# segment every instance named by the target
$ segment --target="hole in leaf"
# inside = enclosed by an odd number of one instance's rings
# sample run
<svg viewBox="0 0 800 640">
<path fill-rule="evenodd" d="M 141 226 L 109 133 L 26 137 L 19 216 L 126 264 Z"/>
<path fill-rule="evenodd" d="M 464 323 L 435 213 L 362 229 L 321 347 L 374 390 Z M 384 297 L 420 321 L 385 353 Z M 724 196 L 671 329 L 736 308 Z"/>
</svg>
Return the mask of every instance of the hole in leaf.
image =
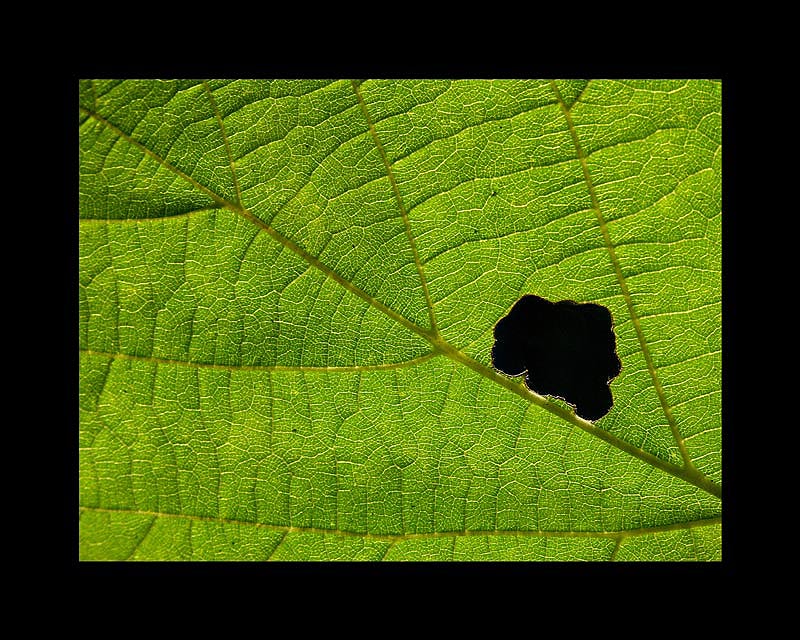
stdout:
<svg viewBox="0 0 800 640">
<path fill-rule="evenodd" d="M 499 320 L 494 329 L 495 342 L 492 351 L 492 363 L 495 368 L 511 377 L 526 374 L 525 385 L 536 393 L 560 398 L 574 407 L 577 415 L 593 422 L 606 415 L 614 404 L 609 384 L 621 371 L 621 363 L 616 353 L 616 342 L 611 314 L 605 306 L 591 303 L 578 303 L 568 300 L 553 302 L 534 295 L 525 295 L 514 305 L 509 314 Z"/>
</svg>

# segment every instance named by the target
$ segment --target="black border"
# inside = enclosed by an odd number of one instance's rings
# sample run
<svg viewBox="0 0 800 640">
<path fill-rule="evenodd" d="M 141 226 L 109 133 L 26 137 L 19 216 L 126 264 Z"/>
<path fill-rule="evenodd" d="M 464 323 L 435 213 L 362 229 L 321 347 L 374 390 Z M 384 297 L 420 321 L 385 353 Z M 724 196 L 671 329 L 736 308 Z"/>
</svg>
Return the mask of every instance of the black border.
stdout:
<svg viewBox="0 0 800 640">
<path fill-rule="evenodd" d="M 443 580 L 472 578 L 469 583 L 479 589 L 491 584 L 481 580 L 497 577 L 525 580 L 529 589 L 539 592 L 529 580 L 545 580 L 553 589 L 576 584 L 598 587 L 608 596 L 606 579 L 651 577 L 687 580 L 738 576 L 740 557 L 736 539 L 739 528 L 736 500 L 736 439 L 737 359 L 735 345 L 739 333 L 736 282 L 741 282 L 737 264 L 742 256 L 742 242 L 737 213 L 737 107 L 739 87 L 735 79 L 716 66 L 679 65 L 651 66 L 637 73 L 618 69 L 599 71 L 587 65 L 546 74 L 534 66 L 522 65 L 497 69 L 479 66 L 470 72 L 454 71 L 447 65 L 429 65 L 426 69 L 378 68 L 363 65 L 355 72 L 383 77 L 527 77 L 546 75 L 650 78 L 706 77 L 722 79 L 723 111 L 723 265 L 722 272 L 723 354 L 722 387 L 723 452 L 723 551 L 722 562 L 678 563 L 664 562 L 622 563 L 437 563 L 228 563 L 220 562 L 106 563 L 78 561 L 78 490 L 77 411 L 79 355 L 74 347 L 79 321 L 78 276 L 78 181 L 78 138 L 73 118 L 78 96 L 78 80 L 83 77 L 142 77 L 210 75 L 266 77 L 307 77 L 341 75 L 341 70 L 324 64 L 300 71 L 289 65 L 276 69 L 274 65 L 235 71 L 208 66 L 175 74 L 174 70 L 124 70 L 112 64 L 83 69 L 65 79 L 63 95 L 66 205 L 62 219 L 63 260 L 66 283 L 62 305 L 65 374 L 63 415 L 75 416 L 76 431 L 65 431 L 63 478 L 65 521 L 58 538 L 66 541 L 64 559 L 68 568 L 86 578 L 102 581 L 108 578 L 181 574 L 190 577 L 236 578 L 248 575 L 263 580 L 354 578 L 363 586 L 372 582 L 391 581 L 408 578 L 422 591 L 426 590 L 420 578 L 432 579 L 429 588 L 441 585 Z M 653 584 L 649 582 L 650 595 L 656 600 Z"/>
</svg>

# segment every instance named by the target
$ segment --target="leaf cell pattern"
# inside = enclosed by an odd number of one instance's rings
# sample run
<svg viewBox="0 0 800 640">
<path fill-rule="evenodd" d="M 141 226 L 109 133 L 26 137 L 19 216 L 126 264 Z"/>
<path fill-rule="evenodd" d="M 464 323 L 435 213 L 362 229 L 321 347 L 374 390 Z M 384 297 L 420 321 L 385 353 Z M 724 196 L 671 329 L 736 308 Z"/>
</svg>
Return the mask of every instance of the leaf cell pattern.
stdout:
<svg viewBox="0 0 800 640">
<path fill-rule="evenodd" d="M 720 84 L 712 81 L 85 81 L 80 82 L 80 557 L 84 559 L 352 559 L 704 560 L 720 558 L 721 503 L 720 333 L 721 142 Z M 521 296 L 534 291 L 545 298 L 602 304 L 614 316 L 618 353 L 626 366 L 614 383 L 614 408 L 594 425 L 557 400 L 544 398 L 492 369 L 493 327 Z"/>
</svg>

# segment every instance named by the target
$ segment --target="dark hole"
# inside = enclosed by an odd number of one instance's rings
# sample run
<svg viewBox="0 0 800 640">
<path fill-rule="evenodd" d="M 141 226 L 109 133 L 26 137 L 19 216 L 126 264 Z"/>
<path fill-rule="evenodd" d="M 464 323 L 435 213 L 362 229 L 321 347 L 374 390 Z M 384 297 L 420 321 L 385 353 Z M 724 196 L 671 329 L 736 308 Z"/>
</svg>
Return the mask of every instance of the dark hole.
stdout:
<svg viewBox="0 0 800 640">
<path fill-rule="evenodd" d="M 525 380 L 527 387 L 539 394 L 559 397 L 574 406 L 577 415 L 592 422 L 607 414 L 614 403 L 609 384 L 621 371 L 621 363 L 617 355 L 611 314 L 605 306 L 589 303 L 581 304 L 567 300 L 552 302 L 534 295 L 524 295 L 513 307 L 507 316 L 500 319 L 494 329 L 495 342 L 492 351 L 492 361 L 495 368 L 511 377 L 527 373 Z"/>
<path fill-rule="evenodd" d="M 494 190 L 491 195 L 494 196 L 496 195 L 496 193 Z"/>
</svg>

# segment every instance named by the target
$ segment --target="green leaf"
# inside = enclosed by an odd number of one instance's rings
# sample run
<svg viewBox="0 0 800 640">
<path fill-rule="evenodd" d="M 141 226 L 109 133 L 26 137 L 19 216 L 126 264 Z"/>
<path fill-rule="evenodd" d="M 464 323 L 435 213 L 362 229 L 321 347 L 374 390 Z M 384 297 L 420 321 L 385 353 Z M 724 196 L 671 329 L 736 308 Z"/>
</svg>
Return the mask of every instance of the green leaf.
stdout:
<svg viewBox="0 0 800 640">
<path fill-rule="evenodd" d="M 715 81 L 274 81 L 147 81 L 80 82 L 80 559 L 95 560 L 715 560 L 721 559 L 721 286 L 721 86 Z M 541 397 L 490 367 L 494 325 L 525 294 L 605 305 L 614 318 L 622 374 L 611 383 L 615 406 L 596 424 L 580 419 L 560 400 Z"/>
</svg>

